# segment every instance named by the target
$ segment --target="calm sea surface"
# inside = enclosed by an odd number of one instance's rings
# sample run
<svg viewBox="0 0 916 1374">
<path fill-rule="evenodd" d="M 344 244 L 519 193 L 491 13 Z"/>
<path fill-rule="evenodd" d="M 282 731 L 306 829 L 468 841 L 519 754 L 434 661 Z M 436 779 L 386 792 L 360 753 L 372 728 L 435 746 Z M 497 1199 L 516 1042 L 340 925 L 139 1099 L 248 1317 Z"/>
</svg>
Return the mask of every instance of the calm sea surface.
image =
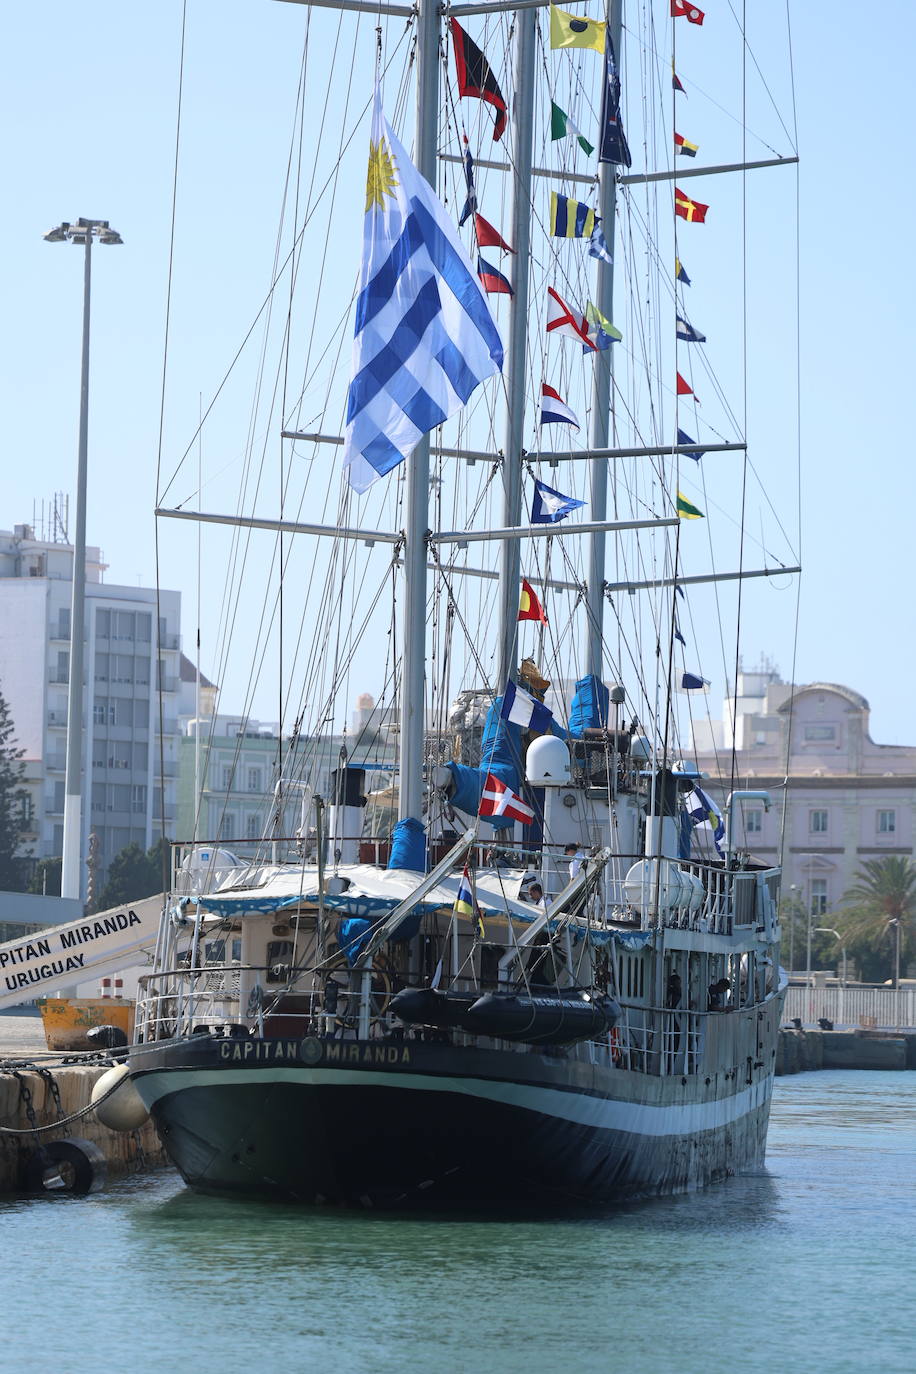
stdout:
<svg viewBox="0 0 916 1374">
<path fill-rule="evenodd" d="M 404 1218 L 230 1202 L 194 1196 L 169 1173 L 126 1180 L 93 1197 L 0 1201 L 0 1360 L 5 1370 L 54 1369 L 66 1374 L 124 1371 L 203 1374 L 243 1371 L 397 1374 L 449 1371 L 602 1374 L 787 1371 L 791 1374 L 916 1371 L 916 1074 L 824 1072 L 777 1080 L 766 1173 L 730 1181 L 701 1195 L 641 1204 L 586 1219 Z M 480 1167 L 499 1168 L 496 1151 Z"/>
</svg>

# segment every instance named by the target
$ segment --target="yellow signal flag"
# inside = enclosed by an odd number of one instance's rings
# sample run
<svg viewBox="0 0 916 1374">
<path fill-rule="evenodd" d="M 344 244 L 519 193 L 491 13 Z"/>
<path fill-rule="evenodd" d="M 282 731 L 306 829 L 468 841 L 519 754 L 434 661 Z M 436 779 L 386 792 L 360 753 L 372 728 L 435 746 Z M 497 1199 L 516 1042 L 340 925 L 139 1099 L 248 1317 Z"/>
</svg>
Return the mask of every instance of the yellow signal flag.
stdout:
<svg viewBox="0 0 916 1374">
<path fill-rule="evenodd" d="M 705 518 L 704 513 L 690 502 L 679 490 L 677 496 L 676 507 L 677 515 L 681 518 L 688 519 Z"/>
<path fill-rule="evenodd" d="M 571 48 L 588 48 L 600 53 L 605 53 L 606 23 L 602 21 L 597 21 L 563 11 L 552 5 L 550 5 L 550 45 L 552 49 Z"/>
</svg>

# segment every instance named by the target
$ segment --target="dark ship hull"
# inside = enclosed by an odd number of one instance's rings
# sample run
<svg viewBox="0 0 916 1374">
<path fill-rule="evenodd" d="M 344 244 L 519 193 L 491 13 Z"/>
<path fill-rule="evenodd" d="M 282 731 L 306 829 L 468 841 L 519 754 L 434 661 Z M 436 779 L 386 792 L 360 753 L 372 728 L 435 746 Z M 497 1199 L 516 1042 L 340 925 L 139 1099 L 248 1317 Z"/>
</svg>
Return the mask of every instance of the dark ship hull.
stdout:
<svg viewBox="0 0 916 1374">
<path fill-rule="evenodd" d="M 198 1191 L 274 1196 L 303 1202 L 400 1208 L 488 1204 L 583 1205 L 690 1190 L 762 1164 L 772 1089 L 778 1009 L 771 1002 L 765 1019 L 773 1037 L 761 1036 L 757 1013 L 734 1016 L 754 1033 L 755 1048 L 726 1071 L 708 1076 L 652 1075 L 588 1064 L 558 1051 L 466 1048 L 417 1040 L 223 1039 L 208 1036 L 136 1047 L 131 1056 L 131 1075 L 156 1124 L 165 1148 L 187 1183 Z"/>
</svg>

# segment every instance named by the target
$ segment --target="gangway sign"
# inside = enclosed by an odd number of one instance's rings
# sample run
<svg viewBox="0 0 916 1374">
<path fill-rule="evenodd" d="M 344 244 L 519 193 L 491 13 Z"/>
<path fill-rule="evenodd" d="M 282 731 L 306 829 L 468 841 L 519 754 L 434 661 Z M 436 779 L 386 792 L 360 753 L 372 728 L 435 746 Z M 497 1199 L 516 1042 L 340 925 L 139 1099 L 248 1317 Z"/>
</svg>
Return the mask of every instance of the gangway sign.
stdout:
<svg viewBox="0 0 916 1374">
<path fill-rule="evenodd" d="M 119 972 L 154 952 L 164 896 L 159 894 L 129 905 L 82 917 L 69 923 L 45 929 L 0 945 L 0 1008 L 11 1006 L 70 987 L 91 977 Z"/>
</svg>

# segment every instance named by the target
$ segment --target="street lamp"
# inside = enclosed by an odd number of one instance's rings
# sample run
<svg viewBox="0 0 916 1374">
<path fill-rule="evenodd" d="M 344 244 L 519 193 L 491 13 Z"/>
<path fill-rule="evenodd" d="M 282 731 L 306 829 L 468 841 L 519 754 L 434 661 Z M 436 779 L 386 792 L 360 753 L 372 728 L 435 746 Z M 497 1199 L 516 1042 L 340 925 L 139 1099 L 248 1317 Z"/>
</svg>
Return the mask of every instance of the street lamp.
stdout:
<svg viewBox="0 0 916 1374">
<path fill-rule="evenodd" d="M 70 242 L 85 247 L 81 378 L 76 515 L 71 613 L 71 633 L 67 717 L 68 722 L 63 833 L 61 896 L 80 899 L 82 890 L 81 849 L 82 688 L 85 593 L 86 511 L 91 264 L 91 249 L 94 238 L 104 245 L 121 245 L 122 238 L 106 221 L 81 218 L 74 223 L 65 222 L 45 233 L 44 239 L 51 243 Z"/>
<path fill-rule="evenodd" d="M 842 943 L 842 938 L 839 932 L 832 928 L 816 927 L 813 930 L 818 933 L 829 933 L 834 935 L 840 946 L 842 959 L 842 969 L 841 984 L 845 988 L 847 981 L 847 956 L 845 947 Z"/>
</svg>

